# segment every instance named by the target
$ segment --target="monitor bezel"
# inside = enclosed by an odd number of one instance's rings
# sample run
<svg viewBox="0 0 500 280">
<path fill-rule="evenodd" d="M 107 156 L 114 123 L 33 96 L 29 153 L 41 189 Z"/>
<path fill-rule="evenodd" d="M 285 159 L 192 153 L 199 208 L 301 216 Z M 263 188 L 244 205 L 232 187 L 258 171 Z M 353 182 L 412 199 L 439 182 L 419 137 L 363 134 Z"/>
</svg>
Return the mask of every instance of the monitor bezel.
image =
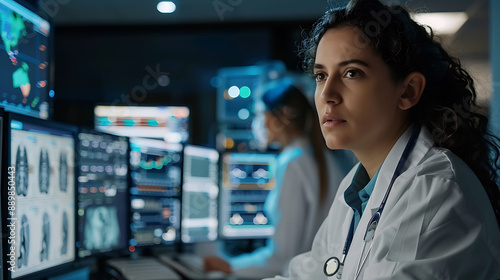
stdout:
<svg viewBox="0 0 500 280">
<path fill-rule="evenodd" d="M 10 150 L 11 140 L 11 133 L 10 124 L 12 120 L 15 120 L 28 123 L 39 126 L 48 127 L 52 129 L 62 130 L 71 134 L 73 141 L 75 138 L 78 130 L 76 126 L 53 121 L 54 120 L 46 120 L 11 112 L 6 112 L 4 115 L 3 136 L 3 144 L 2 151 L 4 156 L 2 156 L 2 164 L 4 167 L 9 165 L 11 158 Z M 46 277 L 66 272 L 75 266 L 76 262 L 76 247 L 74 243 L 68 246 L 73 246 L 75 254 L 72 260 L 50 267 L 14 278 L 12 278 L 11 272 L 7 269 L 3 269 L 3 273 L 4 279 L 27 280 L 34 280 L 46 278 Z M 1 209 L 2 221 L 7 221 L 8 216 L 7 213 L 8 191 L 7 187 L 2 187 L 1 196 Z M 7 186 L 7 179 L 6 172 L 7 168 L 2 168 L 2 186 Z M 76 221 L 76 208 L 73 212 L 73 218 L 75 222 L 73 226 L 74 237 L 76 238 L 76 232 L 77 228 Z M 77 183 L 76 168 L 76 157 L 75 156 L 73 163 L 75 168 L 74 185 L 75 187 Z M 7 248 L 8 244 L 8 239 L 4 236 L 2 239 L 2 244 L 3 248 Z M 75 189 L 73 196 L 73 200 L 76 207 L 77 194 Z M 2 225 L 2 232 L 7 232 L 7 226 L 4 222 Z M 8 267 L 7 259 L 3 259 L 3 267 Z M 76 142 L 74 142 L 75 144 L 73 148 L 76 156 Z"/>
<path fill-rule="evenodd" d="M 121 136 L 99 131 L 91 127 L 80 126 L 75 137 L 75 146 L 76 152 L 75 156 L 76 182 L 75 188 L 76 198 L 75 206 L 76 218 L 75 225 L 76 223 L 75 240 L 75 258 L 77 262 L 82 261 L 86 261 L 95 258 L 105 258 L 125 255 L 129 252 L 128 248 L 129 248 L 128 242 L 131 236 L 130 223 L 130 188 L 132 183 L 130 175 L 130 138 L 125 136 Z M 103 251 L 99 250 L 91 250 L 91 252 L 88 256 L 80 257 L 78 253 L 78 249 L 76 246 L 76 242 L 83 241 L 78 239 L 79 230 L 78 225 L 78 205 L 79 189 L 78 178 L 80 174 L 79 166 L 80 160 L 80 147 L 79 143 L 80 141 L 78 137 L 80 133 L 90 133 L 100 135 L 106 135 L 115 138 L 122 137 L 126 139 L 127 143 L 127 150 L 126 154 L 127 162 L 127 186 L 125 204 L 125 212 L 127 217 L 126 222 L 126 233 L 125 231 L 126 240 L 124 246 Z"/>
</svg>

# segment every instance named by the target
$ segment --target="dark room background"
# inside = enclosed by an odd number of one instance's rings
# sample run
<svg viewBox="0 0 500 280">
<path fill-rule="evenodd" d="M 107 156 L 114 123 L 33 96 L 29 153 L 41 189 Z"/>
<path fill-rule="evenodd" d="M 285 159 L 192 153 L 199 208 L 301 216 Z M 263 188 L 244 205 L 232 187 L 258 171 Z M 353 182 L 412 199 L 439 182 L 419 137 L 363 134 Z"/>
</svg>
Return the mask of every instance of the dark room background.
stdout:
<svg viewBox="0 0 500 280">
<path fill-rule="evenodd" d="M 56 94 L 54 101 L 54 120 L 85 126 L 93 126 L 93 107 L 97 104 L 128 105 L 187 105 L 191 111 L 191 143 L 214 146 L 216 128 L 216 88 L 211 85 L 211 81 L 217 74 L 217 70 L 224 67 L 247 66 L 270 60 L 282 60 L 290 71 L 300 71 L 300 65 L 297 53 L 299 42 L 314 22 L 261 22 L 248 23 L 147 26 L 92 26 L 88 27 L 56 26 L 54 45 L 55 65 L 54 86 Z M 160 86 L 153 76 L 160 72 L 168 77 L 170 83 L 166 86 Z"/>
</svg>

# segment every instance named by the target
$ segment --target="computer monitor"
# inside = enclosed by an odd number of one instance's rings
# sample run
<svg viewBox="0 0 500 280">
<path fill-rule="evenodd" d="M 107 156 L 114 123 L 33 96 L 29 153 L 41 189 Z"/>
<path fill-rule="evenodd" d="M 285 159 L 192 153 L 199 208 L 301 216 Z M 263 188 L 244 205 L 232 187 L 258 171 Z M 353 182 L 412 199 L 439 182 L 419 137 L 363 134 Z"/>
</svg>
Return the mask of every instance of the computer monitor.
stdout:
<svg viewBox="0 0 500 280">
<path fill-rule="evenodd" d="M 223 238 L 257 238 L 268 237 L 274 233 L 274 227 L 268 219 L 264 210 L 264 204 L 269 193 L 276 186 L 276 182 L 274 174 L 276 155 L 274 154 L 240 153 L 227 153 L 223 155 L 222 166 L 222 185 L 220 203 L 220 232 Z"/>
<path fill-rule="evenodd" d="M 52 33 L 50 22 L 35 13 L 25 5 L 12 0 L 0 0 L 0 74 L 0 105 L 7 110 L 44 119 L 49 118 L 51 110 L 54 93 L 50 88 L 51 49 Z"/>
<path fill-rule="evenodd" d="M 15 246 L 10 248 L 15 254 L 15 267 L 9 276 L 13 279 L 23 278 L 30 279 L 38 277 L 50 270 L 75 260 L 75 155 L 75 128 L 50 121 L 45 121 L 15 114 L 10 114 L 8 121 L 8 167 L 14 167 L 15 194 L 11 193 L 15 202 L 15 211 L 8 211 L 9 216 L 15 224 Z"/>
<path fill-rule="evenodd" d="M 217 209 L 219 189 L 218 183 L 219 155 L 216 149 L 190 145 L 184 146 L 182 200 L 181 240 L 185 243 L 189 243 L 216 240 L 218 235 L 218 222 Z"/>
<path fill-rule="evenodd" d="M 140 138 L 130 138 L 130 162 L 132 185 L 130 190 L 131 224 L 131 237 L 129 241 L 130 250 L 134 251 L 136 247 L 141 246 L 174 244 L 179 240 L 180 236 L 182 156 L 182 145 L 168 143 L 159 140 Z"/>
<path fill-rule="evenodd" d="M 129 220 L 129 175 L 128 171 L 129 153 L 129 142 L 127 137 L 111 135 L 93 130 L 81 129 L 78 134 L 77 140 L 77 166 L 79 173 L 77 180 L 78 198 L 77 225 L 77 238 L 76 245 L 79 258 L 127 248 L 128 244 Z"/>
<path fill-rule="evenodd" d="M 189 139 L 189 108 L 182 106 L 96 106 L 94 110 L 95 120 L 95 129 L 101 131 L 113 134 L 131 137 L 137 137 L 161 139 L 170 143 L 186 143 Z"/>
<path fill-rule="evenodd" d="M 4 171 L 3 164 L 4 160 L 3 157 L 0 161 L 0 180 L 2 189 L 4 185 L 7 191 L 11 191 L 11 194 L 14 194 L 13 189 L 13 185 L 15 181 L 15 176 L 14 178 L 15 173 L 12 173 L 12 168 L 7 168 L 6 167 Z M 0 152 L 4 155 L 6 154 L 3 149 L 4 132 L 3 127 L 3 122 L 4 118 L 3 114 L 3 110 L 4 109 L 0 108 Z M 0 265 L 6 267 L 3 261 L 4 252 L 3 251 L 3 239 L 8 238 L 8 234 L 3 236 L 2 241 L 0 241 Z M 0 223 L 0 228 L 2 228 L 2 232 L 11 232 L 3 229 L 2 225 L 6 219 L 3 215 L 6 214 L 4 209 L 0 208 L 0 216 L 2 220 Z M 4 280 L 3 274 L 5 273 L 0 273 L 0 280 Z M 15 266 L 15 255 L 14 253 L 12 265 Z M 1 198 L 3 198 L 3 193 L 2 195 L 0 191 L 0 201 L 4 203 Z M 4 178 L 5 175 L 6 183 L 4 184 Z M 7 256 L 7 261 L 9 261 L 9 256 Z M 11 181 L 10 186 L 8 179 Z M 10 171 L 10 176 L 8 175 Z M 5 174 L 1 173 L 6 172 Z"/>
</svg>

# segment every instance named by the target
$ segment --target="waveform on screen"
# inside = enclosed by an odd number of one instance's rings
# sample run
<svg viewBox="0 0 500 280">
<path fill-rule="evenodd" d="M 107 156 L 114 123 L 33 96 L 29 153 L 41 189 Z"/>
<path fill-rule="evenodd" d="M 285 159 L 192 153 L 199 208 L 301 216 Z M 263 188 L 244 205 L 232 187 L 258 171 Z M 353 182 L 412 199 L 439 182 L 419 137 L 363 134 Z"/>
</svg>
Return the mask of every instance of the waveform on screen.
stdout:
<svg viewBox="0 0 500 280">
<path fill-rule="evenodd" d="M 141 160 L 139 164 L 139 166 L 143 169 L 148 170 L 155 169 L 160 170 L 162 169 L 173 161 L 172 156 L 168 155 L 164 155 L 166 156 L 160 156 L 156 157 L 156 159 Z"/>
</svg>

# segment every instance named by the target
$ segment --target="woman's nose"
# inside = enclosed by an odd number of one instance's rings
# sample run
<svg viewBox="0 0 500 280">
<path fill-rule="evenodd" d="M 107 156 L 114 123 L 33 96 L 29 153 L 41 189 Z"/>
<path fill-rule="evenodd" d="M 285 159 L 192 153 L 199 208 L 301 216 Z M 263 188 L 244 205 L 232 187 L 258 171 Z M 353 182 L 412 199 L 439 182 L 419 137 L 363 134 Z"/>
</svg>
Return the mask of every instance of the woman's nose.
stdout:
<svg viewBox="0 0 500 280">
<path fill-rule="evenodd" d="M 329 77 L 325 82 L 321 88 L 317 88 L 317 90 L 319 89 L 320 98 L 322 102 L 329 103 L 333 103 L 337 104 L 341 102 L 341 96 L 339 92 L 340 87 L 334 77 Z"/>
</svg>

